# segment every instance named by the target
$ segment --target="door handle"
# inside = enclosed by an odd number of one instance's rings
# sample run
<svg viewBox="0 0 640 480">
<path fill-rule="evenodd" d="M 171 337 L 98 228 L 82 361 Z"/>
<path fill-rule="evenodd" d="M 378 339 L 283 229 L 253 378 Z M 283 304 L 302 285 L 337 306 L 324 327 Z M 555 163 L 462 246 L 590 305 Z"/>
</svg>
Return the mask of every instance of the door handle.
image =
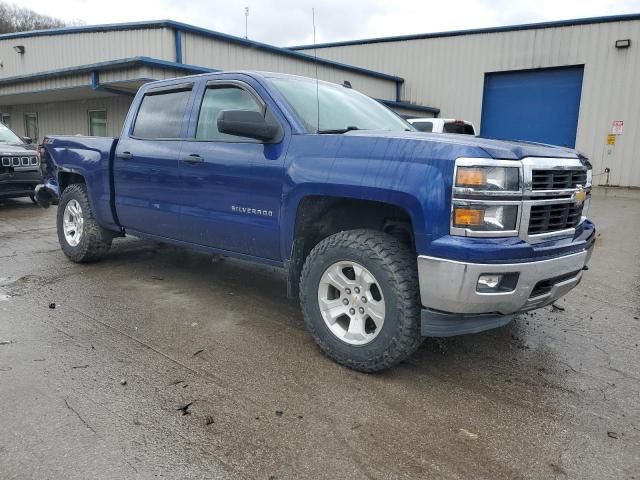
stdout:
<svg viewBox="0 0 640 480">
<path fill-rule="evenodd" d="M 117 157 L 123 160 L 128 160 L 133 158 L 133 154 L 132 156 L 131 152 L 125 151 L 124 152 L 120 152 L 117 156 L 119 156 Z"/>
<path fill-rule="evenodd" d="M 198 154 L 190 154 L 182 156 L 182 160 L 183 162 L 189 164 L 194 164 L 201 163 L 205 160 Z"/>
</svg>

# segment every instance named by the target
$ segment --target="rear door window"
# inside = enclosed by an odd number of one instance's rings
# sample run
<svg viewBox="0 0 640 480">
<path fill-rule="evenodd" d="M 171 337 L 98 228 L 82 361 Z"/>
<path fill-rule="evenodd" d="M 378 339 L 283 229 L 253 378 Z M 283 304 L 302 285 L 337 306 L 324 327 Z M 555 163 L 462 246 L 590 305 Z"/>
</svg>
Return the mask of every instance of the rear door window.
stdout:
<svg viewBox="0 0 640 480">
<path fill-rule="evenodd" d="M 184 89 L 157 93 L 151 93 L 144 96 L 135 121 L 133 132 L 133 136 L 146 139 L 163 139 L 180 138 L 184 121 L 187 106 L 191 93 L 191 89 Z"/>
</svg>

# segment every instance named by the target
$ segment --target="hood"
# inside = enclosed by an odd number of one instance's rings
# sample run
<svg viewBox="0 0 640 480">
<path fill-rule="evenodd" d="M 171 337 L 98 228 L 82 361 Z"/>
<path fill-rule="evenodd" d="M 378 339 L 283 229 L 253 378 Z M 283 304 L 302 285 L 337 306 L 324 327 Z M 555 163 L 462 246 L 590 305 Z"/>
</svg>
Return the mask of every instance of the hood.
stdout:
<svg viewBox="0 0 640 480">
<path fill-rule="evenodd" d="M 496 159 L 517 160 L 527 157 L 572 158 L 582 157 L 573 149 L 531 142 L 497 140 L 458 134 L 447 134 L 405 131 L 407 132 L 392 131 L 352 130 L 344 134 L 350 136 L 361 136 L 379 138 L 391 138 L 422 141 L 460 147 L 478 148 L 482 150 L 489 156 Z"/>
<path fill-rule="evenodd" d="M 28 144 L 6 143 L 0 143 L 0 156 L 19 155 L 27 153 L 33 154 L 36 150 L 36 146 Z"/>
</svg>

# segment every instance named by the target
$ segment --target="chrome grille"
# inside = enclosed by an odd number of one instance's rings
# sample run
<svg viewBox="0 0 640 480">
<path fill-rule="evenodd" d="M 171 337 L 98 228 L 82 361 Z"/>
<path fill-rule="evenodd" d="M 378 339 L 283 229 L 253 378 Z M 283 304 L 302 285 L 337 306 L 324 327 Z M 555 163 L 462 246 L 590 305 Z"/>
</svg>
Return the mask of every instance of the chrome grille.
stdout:
<svg viewBox="0 0 640 480">
<path fill-rule="evenodd" d="M 572 203 L 533 205 L 531 207 L 529 219 L 528 234 L 532 235 L 555 231 L 558 231 L 576 227 L 580 223 L 583 208 L 583 204 L 578 204 Z"/>
<path fill-rule="evenodd" d="M 34 155 L 30 156 L 1 156 L 1 165 L 4 167 L 38 167 L 39 163 L 38 157 Z"/>
<path fill-rule="evenodd" d="M 524 197 L 520 229 L 520 237 L 530 242 L 540 242 L 556 236 L 572 235 L 574 231 L 584 219 L 587 212 L 590 199 L 591 182 L 589 176 L 589 166 L 580 159 L 546 158 L 530 158 L 523 159 Z M 584 202 L 577 200 L 577 194 L 583 191 L 587 194 Z"/>
<path fill-rule="evenodd" d="M 532 170 L 532 190 L 543 190 L 566 189 L 576 188 L 579 186 L 585 186 L 587 178 L 587 170 L 550 170 Z"/>
</svg>

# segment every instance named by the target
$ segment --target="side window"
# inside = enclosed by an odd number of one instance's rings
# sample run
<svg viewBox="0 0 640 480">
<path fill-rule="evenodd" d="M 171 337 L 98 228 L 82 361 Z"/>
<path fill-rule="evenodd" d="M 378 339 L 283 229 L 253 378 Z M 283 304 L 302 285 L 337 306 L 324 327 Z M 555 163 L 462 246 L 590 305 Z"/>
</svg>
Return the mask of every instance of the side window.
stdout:
<svg viewBox="0 0 640 480">
<path fill-rule="evenodd" d="M 450 122 L 444 124 L 444 133 L 449 133 L 462 134 L 473 135 L 475 134 L 472 126 L 467 124 L 463 122 Z"/>
<path fill-rule="evenodd" d="M 426 121 L 428 122 L 415 122 L 413 125 L 416 129 L 422 132 L 432 132 L 433 130 L 433 124 L 434 123 Z"/>
<path fill-rule="evenodd" d="M 224 141 L 246 141 L 255 142 L 255 140 L 226 134 L 218 132 L 217 121 L 220 113 L 225 110 L 245 110 L 261 112 L 261 107 L 250 93 L 236 86 L 227 85 L 209 87 L 205 92 L 200 110 L 196 133 L 196 139 L 201 140 Z"/>
<path fill-rule="evenodd" d="M 181 133 L 186 109 L 191 93 L 191 89 L 187 90 L 172 91 L 159 93 L 152 93 L 145 95 L 141 103 L 135 122 L 132 136 L 148 139 L 173 138 L 179 138 Z"/>
</svg>

